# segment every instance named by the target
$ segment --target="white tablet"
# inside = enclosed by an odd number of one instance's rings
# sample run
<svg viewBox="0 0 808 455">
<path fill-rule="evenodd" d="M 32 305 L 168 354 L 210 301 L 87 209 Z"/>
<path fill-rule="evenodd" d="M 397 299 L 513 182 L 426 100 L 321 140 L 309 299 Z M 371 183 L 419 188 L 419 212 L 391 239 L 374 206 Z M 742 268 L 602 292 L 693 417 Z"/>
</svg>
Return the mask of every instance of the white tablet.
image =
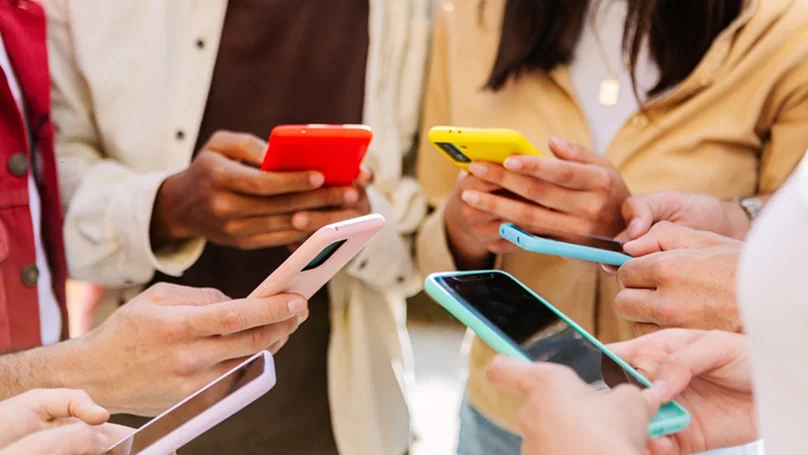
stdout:
<svg viewBox="0 0 808 455">
<path fill-rule="evenodd" d="M 220 423 L 268 392 L 276 384 L 276 379 L 273 358 L 269 352 L 265 351 L 259 353 L 152 420 L 126 438 L 116 443 L 107 451 L 107 455 L 166 455 L 178 449 Z"/>
</svg>

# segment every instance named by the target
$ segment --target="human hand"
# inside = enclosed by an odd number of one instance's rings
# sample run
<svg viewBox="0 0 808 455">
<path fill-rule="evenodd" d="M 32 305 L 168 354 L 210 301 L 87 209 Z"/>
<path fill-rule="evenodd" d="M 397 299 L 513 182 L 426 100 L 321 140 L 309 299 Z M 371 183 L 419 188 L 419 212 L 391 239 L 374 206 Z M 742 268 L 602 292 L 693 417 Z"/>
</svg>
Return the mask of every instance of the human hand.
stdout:
<svg viewBox="0 0 808 455">
<path fill-rule="evenodd" d="M 743 243 L 711 233 L 663 222 L 655 225 L 645 236 L 624 245 L 624 250 L 635 258 L 628 261 L 617 271 L 617 278 L 621 288 L 614 301 L 615 309 L 620 316 L 634 323 L 634 330 L 638 335 L 664 328 L 685 328 L 741 331 L 741 322 L 735 295 L 735 279 L 736 269 Z"/>
<path fill-rule="evenodd" d="M 510 220 L 524 229 L 537 234 L 551 234 L 555 232 L 566 232 L 583 235 L 595 235 L 613 237 L 623 230 L 625 226 L 619 210 L 630 194 L 620 174 L 607 159 L 592 152 L 579 145 L 570 144 L 555 138 L 549 142 L 552 151 L 559 159 L 530 156 L 516 156 L 507 159 L 502 166 L 489 163 L 474 163 L 468 167 L 471 174 L 488 183 L 505 189 L 517 195 L 523 199 L 507 198 L 480 191 L 468 191 L 464 193 L 464 200 L 473 207 L 494 217 Z"/>
<path fill-rule="evenodd" d="M 598 392 L 582 381 L 573 370 L 556 364 L 546 363 L 530 364 L 498 356 L 487 369 L 488 379 L 504 388 L 527 395 L 526 402 L 519 412 L 518 420 L 523 440 L 522 455 L 601 454 L 643 454 L 646 446 L 648 424 L 663 402 L 658 390 L 652 389 L 642 392 L 634 386 L 622 385 L 607 393 Z"/>
<path fill-rule="evenodd" d="M 82 384 L 95 400 L 114 412 L 125 412 L 142 415 L 156 415 L 190 395 L 261 350 L 277 351 L 308 315 L 308 304 L 301 296 L 284 294 L 263 298 L 251 298 L 231 301 L 219 291 L 158 284 L 144 292 L 118 310 L 99 327 L 82 337 L 67 343 L 79 368 L 71 367 L 59 372 L 59 379 L 66 383 Z"/>
<path fill-rule="evenodd" d="M 95 403 L 87 393 L 81 390 L 61 389 L 34 389 L 0 402 L 0 448 L 5 447 L 29 435 L 74 423 L 82 422 L 87 425 L 97 426 L 109 420 L 109 412 Z M 68 432 L 74 437 L 78 437 L 83 441 L 93 434 L 92 429 L 78 427 Z"/>
<path fill-rule="evenodd" d="M 498 186 L 484 181 L 465 172 L 459 172 L 457 182 L 454 193 L 449 197 L 445 210 L 445 226 L 448 243 L 459 269 L 464 270 L 483 268 L 489 260 L 491 253 L 503 253 L 515 250 L 514 246 L 499 236 L 499 227 L 506 220 L 475 208 L 464 199 L 469 192 L 476 194 L 487 194 L 495 198 L 491 193 L 501 190 Z"/>
<path fill-rule="evenodd" d="M 748 216 L 738 204 L 731 202 L 725 202 L 708 195 L 670 191 L 646 195 L 631 197 L 623 204 L 622 214 L 628 227 L 620 240 L 629 240 L 638 238 L 646 234 L 656 222 L 667 221 L 699 230 L 712 232 L 727 237 L 743 240 L 750 226 L 750 221 Z"/>
<path fill-rule="evenodd" d="M 300 215 L 296 228 L 292 214 L 312 210 L 340 208 L 351 212 L 362 206 L 363 194 L 357 187 L 339 188 L 323 188 L 324 176 L 317 172 L 264 172 L 259 169 L 267 146 L 266 142 L 252 135 L 218 130 L 210 139 L 187 169 L 167 178 L 160 187 L 155 201 L 151 223 L 152 243 L 156 245 L 180 239 L 203 237 L 215 243 L 246 249 L 254 249 L 286 245 L 302 240 L 321 224 L 340 217 L 351 217 L 348 213 L 335 214 L 328 210 L 317 216 Z"/>
<path fill-rule="evenodd" d="M 750 362 L 745 347 L 745 336 L 728 332 L 669 329 L 622 343 L 609 346 L 613 352 L 655 382 L 653 387 L 662 398 L 662 403 L 674 400 L 686 407 L 691 413 L 692 421 L 687 429 L 674 435 L 652 441 L 650 448 L 653 455 L 673 455 L 699 453 L 722 448 L 738 446 L 750 443 L 757 439 L 757 431 Z"/>
</svg>

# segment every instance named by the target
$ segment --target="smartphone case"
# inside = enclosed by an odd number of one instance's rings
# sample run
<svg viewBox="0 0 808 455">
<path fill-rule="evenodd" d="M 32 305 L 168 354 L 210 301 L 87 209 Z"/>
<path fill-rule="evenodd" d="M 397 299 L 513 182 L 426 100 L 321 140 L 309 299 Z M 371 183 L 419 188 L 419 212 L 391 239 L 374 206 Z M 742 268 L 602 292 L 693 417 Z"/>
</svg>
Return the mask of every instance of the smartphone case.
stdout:
<svg viewBox="0 0 808 455">
<path fill-rule="evenodd" d="M 440 147 L 437 143 L 452 143 L 465 155 L 472 161 L 483 161 L 501 164 L 509 157 L 515 155 L 525 155 L 544 156 L 524 136 L 515 130 L 507 129 L 489 129 L 463 128 L 447 126 L 441 126 L 430 129 L 428 136 L 431 143 L 457 166 L 462 169 L 467 169 L 469 164 L 455 160 L 452 156 Z"/>
<path fill-rule="evenodd" d="M 512 243 L 527 251 L 605 264 L 619 267 L 632 258 L 626 254 L 554 240 L 533 235 L 509 223 L 500 225 L 500 236 Z"/>
<path fill-rule="evenodd" d="M 514 280 L 577 332 L 632 375 L 636 379 L 649 388 L 652 384 L 635 369 L 613 353 L 601 342 L 537 294 L 507 273 L 499 270 L 488 270 L 486 271 L 455 272 L 432 274 L 425 281 L 425 292 L 477 335 L 497 352 L 510 357 L 528 362 L 532 361 L 508 336 L 473 308 L 466 305 L 450 290 L 440 285 L 437 279 L 441 277 L 452 277 L 491 273 L 504 275 Z M 675 401 L 661 407 L 649 424 L 648 434 L 651 439 L 683 431 L 690 423 L 691 419 L 690 413 Z"/>
<path fill-rule="evenodd" d="M 141 429 L 159 422 L 159 420 L 214 385 L 227 376 L 263 355 L 266 367 L 262 374 L 253 380 L 179 427 L 174 431 L 138 453 L 138 455 L 163 455 L 171 453 L 185 445 L 233 415 L 265 394 L 275 386 L 276 378 L 273 357 L 268 351 L 261 351 L 187 398 L 145 424 Z M 126 446 L 131 443 L 134 434 L 113 445 L 106 454 L 110 455 L 116 453 L 130 453 Z"/>
<path fill-rule="evenodd" d="M 372 214 L 324 226 L 319 229 L 296 250 L 292 253 L 288 259 L 251 293 L 249 297 L 266 297 L 282 293 L 297 293 L 309 299 L 352 259 L 376 234 L 383 226 L 385 221 L 382 215 Z M 310 270 L 302 270 L 326 248 L 335 243 L 346 240 L 323 264 Z"/>
<path fill-rule="evenodd" d="M 267 150 L 261 169 L 270 172 L 284 172 L 317 171 L 323 174 L 325 178 L 324 186 L 351 186 L 358 176 L 361 165 L 373 136 L 371 128 L 364 125 L 312 125 L 284 125 L 274 128 L 271 133 Z"/>
</svg>

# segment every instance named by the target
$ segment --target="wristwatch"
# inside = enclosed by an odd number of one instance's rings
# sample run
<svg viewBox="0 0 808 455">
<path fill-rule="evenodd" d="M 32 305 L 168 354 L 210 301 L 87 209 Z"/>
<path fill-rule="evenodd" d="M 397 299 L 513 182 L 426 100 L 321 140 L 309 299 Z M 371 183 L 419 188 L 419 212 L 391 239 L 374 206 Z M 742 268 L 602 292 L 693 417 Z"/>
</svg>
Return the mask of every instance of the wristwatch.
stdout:
<svg viewBox="0 0 808 455">
<path fill-rule="evenodd" d="M 735 201 L 744 211 L 752 222 L 756 220 L 762 211 L 764 206 L 763 202 L 758 198 L 753 197 L 749 198 L 736 198 Z"/>
</svg>

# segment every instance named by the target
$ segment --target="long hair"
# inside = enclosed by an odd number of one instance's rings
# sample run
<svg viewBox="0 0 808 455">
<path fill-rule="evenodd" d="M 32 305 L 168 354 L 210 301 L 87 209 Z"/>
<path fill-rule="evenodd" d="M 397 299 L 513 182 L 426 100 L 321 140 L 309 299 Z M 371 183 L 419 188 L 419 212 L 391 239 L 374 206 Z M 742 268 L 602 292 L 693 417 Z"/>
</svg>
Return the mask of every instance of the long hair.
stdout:
<svg viewBox="0 0 808 455">
<path fill-rule="evenodd" d="M 646 95 L 654 96 L 674 86 L 685 79 L 702 59 L 716 37 L 740 15 L 744 0 L 621 0 L 629 3 L 622 44 L 624 56 L 628 62 L 631 78 L 636 89 L 636 65 L 641 48 L 647 39 L 651 58 L 661 71 L 659 81 Z M 572 61 L 590 6 L 599 0 L 505 0 L 506 4 L 498 53 L 485 87 L 498 92 L 511 78 L 532 70 L 550 70 L 560 64 L 568 64 Z"/>
</svg>

